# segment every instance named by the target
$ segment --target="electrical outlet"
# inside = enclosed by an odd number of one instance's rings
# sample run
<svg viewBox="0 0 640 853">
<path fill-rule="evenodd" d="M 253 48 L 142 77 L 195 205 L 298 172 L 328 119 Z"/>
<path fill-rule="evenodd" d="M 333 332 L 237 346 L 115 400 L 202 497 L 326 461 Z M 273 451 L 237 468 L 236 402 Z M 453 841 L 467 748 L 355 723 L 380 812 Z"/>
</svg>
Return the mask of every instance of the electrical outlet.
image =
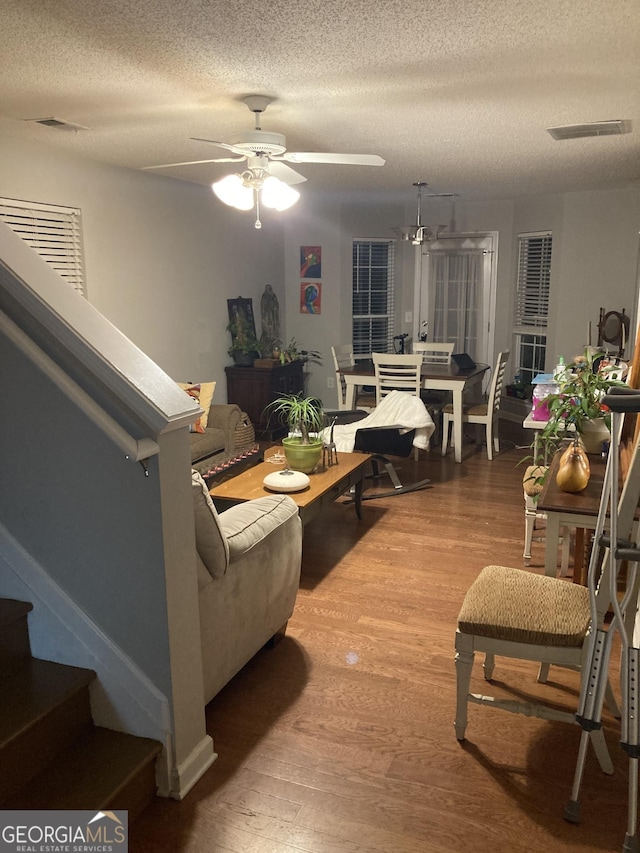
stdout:
<svg viewBox="0 0 640 853">
<path fill-rule="evenodd" d="M 335 380 L 333 376 L 329 376 L 328 378 L 327 376 L 327 388 L 333 389 L 335 386 L 334 384 Z"/>
<path fill-rule="evenodd" d="M 411 323 L 413 318 L 412 317 L 412 312 L 408 311 L 405 314 L 404 319 L 405 323 Z"/>
</svg>

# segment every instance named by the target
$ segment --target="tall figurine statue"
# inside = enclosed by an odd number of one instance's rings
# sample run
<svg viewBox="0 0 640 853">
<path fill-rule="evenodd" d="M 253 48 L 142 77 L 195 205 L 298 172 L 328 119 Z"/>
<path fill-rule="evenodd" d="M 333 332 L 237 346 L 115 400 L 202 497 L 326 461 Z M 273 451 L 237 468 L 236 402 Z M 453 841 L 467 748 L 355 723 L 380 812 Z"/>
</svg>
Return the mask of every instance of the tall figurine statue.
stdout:
<svg viewBox="0 0 640 853">
<path fill-rule="evenodd" d="M 264 292 L 261 298 L 261 319 L 262 325 L 261 342 L 265 345 L 264 348 L 268 350 L 281 345 L 279 317 L 279 306 L 277 297 L 271 285 L 267 284 Z"/>
</svg>

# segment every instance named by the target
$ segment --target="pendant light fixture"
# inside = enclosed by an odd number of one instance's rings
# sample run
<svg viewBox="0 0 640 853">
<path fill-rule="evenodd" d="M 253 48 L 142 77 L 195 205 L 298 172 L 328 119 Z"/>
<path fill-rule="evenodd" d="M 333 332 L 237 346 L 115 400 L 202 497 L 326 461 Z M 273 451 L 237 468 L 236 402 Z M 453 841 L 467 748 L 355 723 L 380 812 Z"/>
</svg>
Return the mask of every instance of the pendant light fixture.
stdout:
<svg viewBox="0 0 640 853">
<path fill-rule="evenodd" d="M 441 232 L 446 226 L 445 224 L 431 225 L 423 225 L 421 213 L 421 205 L 423 189 L 428 186 L 427 182 L 414 182 L 413 186 L 417 188 L 417 213 L 415 225 L 410 226 L 391 228 L 403 241 L 410 241 L 415 247 L 438 239 Z M 430 193 L 428 197 L 454 197 L 455 194 L 449 193 Z"/>
</svg>

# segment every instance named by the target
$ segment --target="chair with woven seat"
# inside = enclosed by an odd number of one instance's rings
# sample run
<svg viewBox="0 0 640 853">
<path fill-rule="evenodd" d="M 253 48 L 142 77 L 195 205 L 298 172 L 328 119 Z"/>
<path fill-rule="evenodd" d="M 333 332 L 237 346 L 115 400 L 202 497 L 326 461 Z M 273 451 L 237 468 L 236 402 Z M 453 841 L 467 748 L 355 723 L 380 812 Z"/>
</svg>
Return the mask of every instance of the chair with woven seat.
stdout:
<svg viewBox="0 0 640 853">
<path fill-rule="evenodd" d="M 498 419 L 505 369 L 510 353 L 509 351 L 499 352 L 491 382 L 486 402 L 470 405 L 465 405 L 462 417 L 462 422 L 485 426 L 487 453 L 490 462 L 493 458 L 493 452 L 499 453 Z M 453 407 L 450 403 L 443 408 L 443 422 L 442 455 L 447 453 L 450 429 L 453 422 Z"/>
<path fill-rule="evenodd" d="M 594 623 L 603 624 L 608 604 L 608 584 L 602 584 L 592 593 L 593 615 L 588 588 L 557 578 L 532 573 L 526 570 L 499 566 L 486 566 L 466 593 L 459 615 L 455 641 L 457 693 L 455 732 L 458 740 L 464 740 L 468 721 L 468 702 L 544 719 L 576 723 L 575 713 L 532 702 L 498 698 L 469 692 L 475 652 L 485 653 L 484 678 L 491 681 L 497 656 L 540 662 L 542 675 L 537 679 L 544 682 L 550 664 L 581 670 L 587 659 L 588 647 L 587 639 Z M 602 730 L 598 729 L 590 733 L 596 756 L 604 772 L 612 774 L 613 768 Z M 619 714 L 610 686 L 607 691 L 607 699 L 614 714 Z"/>
<path fill-rule="evenodd" d="M 338 411 L 345 411 L 351 408 L 347 402 L 347 387 L 344 379 L 341 373 L 341 369 L 355 367 L 355 358 L 352 344 L 345 344 L 331 347 L 336 377 L 335 379 L 338 398 Z M 374 391 L 365 391 L 360 387 L 356 388 L 355 403 L 355 408 L 369 412 L 375 407 L 375 396 Z"/>
</svg>

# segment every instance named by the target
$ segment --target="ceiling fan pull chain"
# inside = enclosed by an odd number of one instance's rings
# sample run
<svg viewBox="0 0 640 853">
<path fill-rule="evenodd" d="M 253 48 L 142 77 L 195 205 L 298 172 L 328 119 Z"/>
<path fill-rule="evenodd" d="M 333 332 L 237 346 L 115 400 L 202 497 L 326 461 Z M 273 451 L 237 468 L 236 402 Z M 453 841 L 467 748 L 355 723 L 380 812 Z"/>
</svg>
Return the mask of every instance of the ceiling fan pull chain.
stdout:
<svg viewBox="0 0 640 853">
<path fill-rule="evenodd" d="M 260 208 L 259 195 L 258 190 L 254 189 L 255 196 L 256 214 L 255 229 L 261 229 L 262 225 L 260 218 Z"/>
</svg>

